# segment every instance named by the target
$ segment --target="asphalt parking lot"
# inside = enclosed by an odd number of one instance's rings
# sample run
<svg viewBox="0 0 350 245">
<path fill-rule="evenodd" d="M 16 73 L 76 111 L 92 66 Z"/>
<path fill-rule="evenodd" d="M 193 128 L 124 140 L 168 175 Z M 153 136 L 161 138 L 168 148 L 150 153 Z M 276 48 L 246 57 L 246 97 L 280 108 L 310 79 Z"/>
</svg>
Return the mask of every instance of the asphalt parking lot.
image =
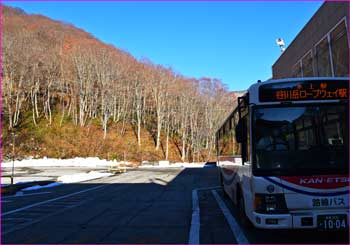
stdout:
<svg viewBox="0 0 350 245">
<path fill-rule="evenodd" d="M 229 199 L 225 198 L 219 184 L 218 169 L 214 166 L 202 168 L 150 169 L 140 169 L 117 175 L 75 184 L 66 184 L 52 188 L 26 192 L 19 196 L 2 196 L 2 243 L 46 243 L 179 243 L 189 243 L 196 241 L 203 244 L 214 243 L 241 243 L 245 241 L 249 243 L 348 243 L 348 233 L 327 233 L 316 231 L 269 231 L 252 228 L 248 229 L 243 227 L 237 214 L 237 210 Z M 194 189 L 197 195 L 195 204 L 193 196 Z M 194 211 L 194 205 L 199 207 Z"/>
</svg>

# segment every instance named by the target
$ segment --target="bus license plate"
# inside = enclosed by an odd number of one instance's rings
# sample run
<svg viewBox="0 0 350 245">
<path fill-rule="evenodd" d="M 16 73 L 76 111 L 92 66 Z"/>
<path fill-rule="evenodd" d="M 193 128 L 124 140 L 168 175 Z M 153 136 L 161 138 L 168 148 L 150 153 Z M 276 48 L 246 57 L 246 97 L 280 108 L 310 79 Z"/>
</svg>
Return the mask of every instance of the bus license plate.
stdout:
<svg viewBox="0 0 350 245">
<path fill-rule="evenodd" d="M 347 215 L 337 214 L 339 215 L 319 215 L 317 218 L 318 228 L 324 230 L 340 230 L 347 229 L 348 226 L 347 221 Z"/>
</svg>

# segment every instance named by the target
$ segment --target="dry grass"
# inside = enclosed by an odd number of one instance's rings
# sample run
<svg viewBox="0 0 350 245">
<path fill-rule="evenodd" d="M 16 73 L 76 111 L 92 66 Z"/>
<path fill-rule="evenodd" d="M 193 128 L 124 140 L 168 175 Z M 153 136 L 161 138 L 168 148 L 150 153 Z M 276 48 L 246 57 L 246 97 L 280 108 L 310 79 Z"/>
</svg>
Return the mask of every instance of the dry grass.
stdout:
<svg viewBox="0 0 350 245">
<path fill-rule="evenodd" d="M 132 125 L 127 125 L 124 135 L 120 134 L 121 125 L 113 124 L 109 127 L 106 139 L 103 139 L 103 132 L 98 121 L 90 122 L 87 126 L 83 127 L 77 126 L 69 121 L 65 122 L 62 127 L 59 124 L 59 119 L 53 120 L 52 125 L 48 125 L 46 120 L 42 119 L 37 126 L 33 124 L 30 117 L 27 117 L 15 131 L 16 135 L 15 152 L 16 157 L 21 158 L 31 156 L 38 158 L 45 156 L 55 158 L 90 157 L 98 157 L 111 160 L 126 161 L 138 163 L 145 161 L 156 161 L 165 159 L 165 140 L 162 138 L 162 146 L 157 152 L 155 149 L 155 143 L 151 133 L 144 129 L 141 132 L 141 147 L 138 146 L 137 139 Z M 5 159 L 12 156 L 12 145 L 11 147 L 12 138 L 8 131 L 6 125 L 3 125 L 3 156 Z M 181 156 L 175 144 L 172 140 L 169 145 L 169 161 L 181 161 Z M 206 153 L 200 156 L 205 157 Z"/>
</svg>

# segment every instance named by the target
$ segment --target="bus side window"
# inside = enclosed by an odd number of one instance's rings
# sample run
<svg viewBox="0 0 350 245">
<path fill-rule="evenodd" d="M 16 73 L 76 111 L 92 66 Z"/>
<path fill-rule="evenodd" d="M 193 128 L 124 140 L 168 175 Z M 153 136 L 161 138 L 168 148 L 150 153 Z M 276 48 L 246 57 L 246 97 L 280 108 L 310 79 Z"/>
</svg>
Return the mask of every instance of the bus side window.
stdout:
<svg viewBox="0 0 350 245">
<path fill-rule="evenodd" d="M 241 147 L 242 153 L 241 151 L 242 159 L 242 163 L 243 165 L 245 161 L 246 162 L 250 160 L 250 143 L 249 124 L 249 119 L 248 114 L 241 119 L 242 121 L 242 140 Z"/>
<path fill-rule="evenodd" d="M 250 126 L 249 113 L 246 117 L 246 136 L 247 134 L 246 139 L 246 161 L 249 161 L 250 163 L 250 151 L 251 153 L 250 144 Z"/>
<path fill-rule="evenodd" d="M 240 142 L 241 147 L 240 148 L 242 160 L 242 164 L 245 162 L 249 161 L 250 155 L 250 147 L 249 120 L 247 115 L 240 119 L 240 120 L 238 123 L 236 128 L 235 129 L 236 139 L 239 144 Z"/>
</svg>

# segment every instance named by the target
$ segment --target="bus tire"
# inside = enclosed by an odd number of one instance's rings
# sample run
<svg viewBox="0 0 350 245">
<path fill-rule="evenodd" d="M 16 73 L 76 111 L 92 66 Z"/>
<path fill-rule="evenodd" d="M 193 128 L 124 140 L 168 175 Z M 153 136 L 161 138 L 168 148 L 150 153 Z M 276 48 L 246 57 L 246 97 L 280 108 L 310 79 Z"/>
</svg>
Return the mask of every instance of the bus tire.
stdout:
<svg viewBox="0 0 350 245">
<path fill-rule="evenodd" d="M 242 194 L 240 194 L 239 197 L 238 203 L 238 207 L 239 213 L 238 211 L 239 217 L 239 218 L 243 227 L 248 229 L 253 227 L 253 226 L 251 222 L 247 216 L 245 210 L 245 206 L 244 199 Z"/>
<path fill-rule="evenodd" d="M 220 185 L 223 189 L 224 188 L 223 177 L 222 173 L 220 171 L 219 179 L 220 177 Z"/>
<path fill-rule="evenodd" d="M 224 179 L 222 178 L 224 178 L 221 172 L 220 175 L 220 184 L 222 188 L 223 193 L 223 197 L 226 199 L 229 199 L 229 196 L 225 190 L 224 183 Z"/>
</svg>

